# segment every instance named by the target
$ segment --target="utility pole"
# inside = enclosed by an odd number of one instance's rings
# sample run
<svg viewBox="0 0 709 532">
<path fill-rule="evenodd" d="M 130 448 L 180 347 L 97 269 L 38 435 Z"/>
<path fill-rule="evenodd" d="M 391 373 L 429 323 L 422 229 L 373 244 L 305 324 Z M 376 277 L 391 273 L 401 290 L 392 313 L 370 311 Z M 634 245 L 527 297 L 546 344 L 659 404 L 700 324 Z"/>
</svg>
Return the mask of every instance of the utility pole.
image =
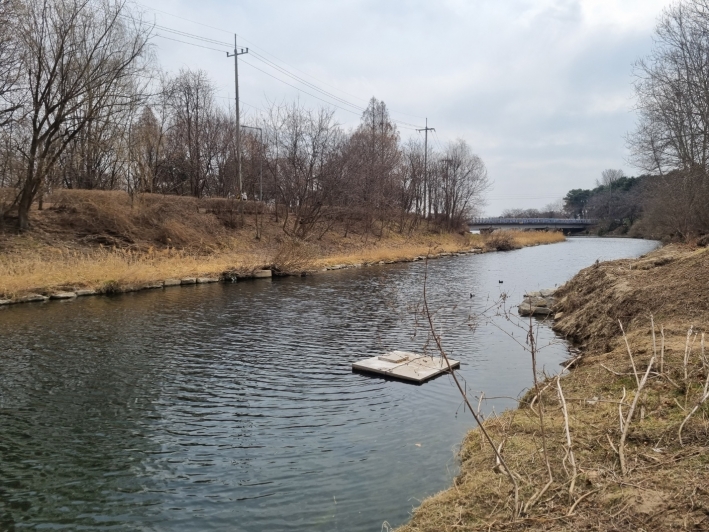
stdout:
<svg viewBox="0 0 709 532">
<path fill-rule="evenodd" d="M 248 53 L 248 48 L 239 50 L 237 46 L 237 35 L 234 33 L 234 54 L 227 53 L 227 57 L 234 57 L 235 75 L 235 98 L 236 120 L 236 139 L 237 161 L 237 172 L 239 192 L 239 199 L 241 199 L 242 187 L 241 158 L 240 127 L 239 85 L 238 80 L 238 56 Z"/>
<path fill-rule="evenodd" d="M 427 117 L 426 120 L 426 124 L 425 128 L 417 129 L 418 132 L 423 131 L 425 132 L 425 142 L 424 165 L 424 194 L 423 198 L 424 212 L 424 217 L 428 219 L 428 214 L 429 210 L 428 205 L 426 201 L 428 188 L 427 158 L 427 141 L 428 131 L 435 131 L 435 128 L 429 128 L 427 124 Z"/>
</svg>

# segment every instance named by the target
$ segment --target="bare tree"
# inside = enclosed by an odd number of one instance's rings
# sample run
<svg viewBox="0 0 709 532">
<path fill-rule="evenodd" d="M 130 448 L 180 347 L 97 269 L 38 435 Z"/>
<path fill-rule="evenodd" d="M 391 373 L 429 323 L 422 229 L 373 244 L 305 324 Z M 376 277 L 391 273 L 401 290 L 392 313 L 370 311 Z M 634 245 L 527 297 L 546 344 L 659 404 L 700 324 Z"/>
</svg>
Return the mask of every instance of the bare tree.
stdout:
<svg viewBox="0 0 709 532">
<path fill-rule="evenodd" d="M 607 169 L 602 172 L 602 176 L 600 182 L 598 179 L 596 182 L 597 187 L 602 187 L 605 189 L 607 202 L 607 214 L 603 217 L 611 218 L 611 208 L 613 197 L 613 190 L 617 183 L 621 178 L 625 177 L 623 171 L 618 169 Z"/>
<path fill-rule="evenodd" d="M 443 171 L 441 175 L 440 208 L 443 218 L 448 229 L 456 229 L 482 205 L 483 194 L 490 186 L 486 168 L 481 158 L 473 153 L 469 145 L 463 139 L 459 139 L 449 144 L 442 160 L 443 166 Z"/>
<path fill-rule="evenodd" d="M 709 157 L 709 31 L 709 2 L 705 0 L 680 0 L 666 8 L 659 20 L 655 33 L 655 47 L 647 57 L 635 62 L 634 71 L 636 77 L 635 88 L 640 118 L 637 130 L 629 139 L 635 164 L 649 172 L 663 174 L 671 170 L 691 168 L 695 166 L 706 168 Z"/>
<path fill-rule="evenodd" d="M 635 165 L 655 175 L 661 176 L 648 189 L 646 217 L 649 224 L 664 231 L 674 228 L 670 233 L 685 239 L 709 229 L 706 223 L 709 185 L 708 167 L 709 163 L 709 30 L 709 0 L 679 0 L 665 9 L 655 30 L 655 46 L 650 54 L 635 64 L 635 88 L 639 118 L 637 129 L 628 139 Z"/>
<path fill-rule="evenodd" d="M 14 0 L 0 0 L 0 128 L 8 125 L 17 111 L 22 107 L 21 100 L 17 97 L 18 89 L 17 82 L 20 76 L 20 63 L 17 44 L 14 34 L 16 30 L 16 6 Z"/>
<path fill-rule="evenodd" d="M 316 111 L 307 110 L 297 104 L 280 109 L 282 127 L 278 133 L 277 138 L 279 156 L 277 188 L 281 201 L 286 206 L 283 227 L 285 231 L 301 238 L 308 236 L 322 220 L 328 206 L 332 206 L 336 191 L 343 181 L 346 139 L 340 127 L 334 120 L 334 111 L 322 108 Z"/>
<path fill-rule="evenodd" d="M 423 194 L 424 178 L 424 144 L 418 139 L 411 139 L 403 146 L 401 151 L 400 168 L 398 172 L 398 185 L 399 195 L 398 206 L 400 213 L 400 232 L 405 231 L 405 221 L 410 213 L 420 216 L 424 214 Z M 412 217 L 412 223 L 416 221 L 418 217 Z"/>
<path fill-rule="evenodd" d="M 391 211 L 393 204 L 392 198 L 395 194 L 396 173 L 398 168 L 401 154 L 399 148 L 399 134 L 395 125 L 390 118 L 386 104 L 373 97 L 362 115 L 361 123 L 351 137 L 348 146 L 352 182 L 350 184 L 357 192 L 355 200 L 365 214 L 369 229 L 376 217 L 381 218 Z"/>
<path fill-rule="evenodd" d="M 215 173 L 215 109 L 214 98 L 215 88 L 205 71 L 182 69 L 176 77 L 169 83 L 170 109 L 172 116 L 172 122 L 168 140 L 172 173 L 171 179 L 174 191 L 181 193 L 187 193 L 200 198 L 205 192 L 209 179 Z"/>
<path fill-rule="evenodd" d="M 130 104 L 134 95 L 133 91 L 124 92 L 132 80 L 144 70 L 148 58 L 150 30 L 136 15 L 131 14 L 122 0 L 24 0 L 18 9 L 17 36 L 23 77 L 19 83 L 28 111 L 21 121 L 23 141 L 18 147 L 23 157 L 25 169 L 18 204 L 19 225 L 21 229 L 28 229 L 30 207 L 69 144 L 99 115 L 109 119 Z"/>
</svg>

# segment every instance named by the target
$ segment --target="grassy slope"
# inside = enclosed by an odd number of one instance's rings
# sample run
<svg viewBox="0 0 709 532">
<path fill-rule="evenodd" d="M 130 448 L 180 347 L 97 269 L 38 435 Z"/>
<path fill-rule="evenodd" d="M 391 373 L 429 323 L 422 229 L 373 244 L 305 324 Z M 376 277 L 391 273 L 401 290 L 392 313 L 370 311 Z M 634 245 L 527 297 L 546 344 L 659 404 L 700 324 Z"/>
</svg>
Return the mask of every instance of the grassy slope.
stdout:
<svg viewBox="0 0 709 532">
<path fill-rule="evenodd" d="M 119 192 L 82 191 L 61 191 L 47 199 L 45 209 L 33 212 L 33 230 L 20 236 L 9 231 L 0 232 L 0 298 L 13 298 L 28 293 L 49 293 L 53 291 L 86 288 L 104 290 L 143 285 L 163 279 L 218 275 L 226 270 L 250 271 L 265 267 L 296 271 L 306 270 L 315 271 L 334 264 L 356 264 L 406 260 L 429 253 L 457 252 L 485 246 L 485 240 L 479 236 L 430 232 L 423 223 L 415 230 L 401 234 L 393 228 L 386 228 L 375 236 L 361 231 L 356 223 L 345 224 L 337 219 L 323 237 L 300 242 L 287 237 L 273 215 L 260 216 L 262 231 L 260 240 L 256 240 L 256 204 L 246 204 L 244 216 L 239 215 L 240 204 L 225 200 L 153 195 L 144 195 L 132 202 L 127 194 Z M 514 238 L 516 246 L 556 242 L 564 239 L 559 233 L 518 233 Z"/>
<path fill-rule="evenodd" d="M 709 368 L 701 361 L 701 339 L 709 324 L 709 250 L 668 246 L 639 259 L 601 263 L 582 271 L 558 291 L 558 311 L 563 313 L 554 328 L 580 344 L 583 355 L 569 374 L 560 380 L 568 406 L 573 450 L 578 469 L 573 495 L 569 493 L 572 468 L 565 445 L 564 420 L 554 378 L 542 396 L 553 484 L 525 516 L 511 520 L 511 485 L 505 476 L 494 473 L 494 453 L 483 443 L 479 429 L 468 433 L 461 450 L 461 472 L 451 488 L 424 501 L 411 520 L 398 532 L 485 530 L 709 530 L 709 400 L 689 419 L 683 430 L 683 446 L 679 443 L 678 428 L 688 413 L 699 401 Z M 519 479 L 522 500 L 528 500 L 548 479 L 542 448 L 539 420 L 528 404 L 534 394 L 529 392 L 519 407 L 485 423 L 497 442 L 505 441 L 503 456 Z M 661 372 L 657 361 L 637 404 L 626 438 L 627 475 L 622 474 L 617 453 L 621 434 L 619 404 L 624 395 L 626 405 L 633 401 L 637 385 L 630 358 L 617 321 L 622 321 L 638 372 L 643 375 L 654 352 L 650 317 L 651 313 L 657 327 L 656 345 L 658 360 L 662 353 L 661 326 L 664 333 L 664 362 Z M 683 372 L 688 327 L 693 326 L 687 379 Z"/>
</svg>

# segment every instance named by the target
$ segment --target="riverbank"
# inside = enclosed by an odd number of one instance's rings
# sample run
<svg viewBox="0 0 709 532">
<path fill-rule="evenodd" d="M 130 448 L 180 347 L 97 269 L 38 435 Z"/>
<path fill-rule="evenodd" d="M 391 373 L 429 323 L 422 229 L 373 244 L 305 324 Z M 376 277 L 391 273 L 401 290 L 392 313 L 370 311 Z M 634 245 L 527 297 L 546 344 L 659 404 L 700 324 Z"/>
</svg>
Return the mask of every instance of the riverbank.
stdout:
<svg viewBox="0 0 709 532">
<path fill-rule="evenodd" d="M 451 488 L 425 500 L 399 532 L 471 530 L 702 530 L 709 529 L 709 401 L 707 394 L 709 365 L 703 337 L 709 323 L 709 249 L 670 245 L 637 259 L 599 263 L 583 270 L 556 292 L 554 329 L 578 345 L 581 355 L 570 363 L 569 372 L 559 379 L 553 378 L 540 383 L 541 394 L 531 390 L 521 399 L 519 408 L 485 420 L 483 425 L 498 447 L 510 473 L 506 474 L 479 428 L 468 432 L 460 450 L 461 470 Z M 513 516 L 515 483 L 522 509 Z M 543 429 L 539 418 L 540 408 L 543 416 Z M 626 334 L 624 339 L 619 320 Z"/>
<path fill-rule="evenodd" d="M 265 275 L 301 275 L 332 269 L 417 260 L 424 256 L 436 257 L 459 253 L 482 252 L 558 242 L 565 239 L 560 233 L 532 232 L 510 232 L 504 237 L 441 232 L 427 222 L 380 225 L 364 231 L 359 223 L 348 220 L 331 219 L 327 231 L 299 239 L 290 237 L 283 231 L 284 217 L 262 211 L 262 206 L 171 196 L 147 195 L 131 199 L 125 192 L 65 191 L 46 199 L 43 211 L 32 211 L 33 227 L 29 232 L 18 234 L 6 229 L 0 236 L 0 300 L 6 303 L 102 293 L 117 293 L 200 281 L 212 282 Z"/>
</svg>

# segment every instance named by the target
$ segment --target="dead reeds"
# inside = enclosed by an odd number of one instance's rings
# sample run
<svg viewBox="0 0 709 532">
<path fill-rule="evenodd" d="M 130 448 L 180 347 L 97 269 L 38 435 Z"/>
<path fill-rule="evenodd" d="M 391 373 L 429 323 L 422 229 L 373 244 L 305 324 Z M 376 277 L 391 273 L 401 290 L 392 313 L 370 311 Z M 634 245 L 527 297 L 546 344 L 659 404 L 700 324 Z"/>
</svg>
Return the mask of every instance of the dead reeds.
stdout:
<svg viewBox="0 0 709 532">
<path fill-rule="evenodd" d="M 322 269 L 336 264 L 349 265 L 404 261 L 423 256 L 433 247 L 437 253 L 467 252 L 474 248 L 483 249 L 481 235 L 433 232 L 422 226 L 407 233 L 398 232 L 396 225 L 376 228 L 380 238 L 358 233 L 356 223 L 342 233 L 339 220 L 321 239 L 297 240 L 285 235 L 275 211 L 262 204 L 224 199 L 138 194 L 133 196 L 116 191 L 61 190 L 45 198 L 44 210 L 33 212 L 33 227 L 29 232 L 18 235 L 7 229 L 0 233 L 0 299 L 14 298 L 32 292 L 44 293 L 74 288 L 100 289 L 106 284 L 117 288 L 152 283 L 163 279 L 214 275 L 226 270 L 245 270 L 271 265 L 277 270 L 289 273 Z M 535 233 L 540 244 L 546 242 L 544 233 Z M 533 242 L 525 235 L 527 246 Z"/>
<path fill-rule="evenodd" d="M 678 324 L 679 315 L 663 313 L 661 317 L 631 314 L 615 322 L 615 338 L 605 329 L 597 348 L 571 360 L 561 373 L 538 383 L 520 400 L 520 408 L 478 421 L 483 428 L 469 432 L 460 451 L 461 471 L 452 488 L 424 501 L 400 532 L 471 530 L 636 530 L 705 529 L 709 521 L 706 511 L 709 445 L 709 364 L 705 350 L 705 314 L 691 318 L 697 320 L 690 330 Z M 639 289 L 645 289 L 644 270 L 608 266 L 605 272 L 623 272 L 623 276 L 598 275 L 598 286 L 608 287 L 607 291 L 574 283 L 559 294 L 567 326 L 583 338 L 584 328 L 595 330 L 598 325 L 585 314 L 596 299 L 586 296 L 586 292 L 618 304 L 619 296 L 609 296 L 616 282 L 623 297 L 638 298 L 638 289 L 629 289 L 627 277 L 637 275 Z M 431 323 L 431 334 L 443 351 L 443 339 Z M 694 298 L 677 309 L 702 307 Z M 527 333 L 533 331 L 529 321 L 520 320 Z M 537 344 L 514 337 L 531 349 Z M 651 255 L 638 260 L 646 263 L 657 260 Z M 666 283 L 675 273 L 662 272 Z M 458 387 L 462 397 L 470 392 Z M 598 306 L 607 315 L 614 311 Z M 686 269 L 678 277 L 687 278 Z M 688 257 L 696 261 L 696 253 Z"/>
</svg>

